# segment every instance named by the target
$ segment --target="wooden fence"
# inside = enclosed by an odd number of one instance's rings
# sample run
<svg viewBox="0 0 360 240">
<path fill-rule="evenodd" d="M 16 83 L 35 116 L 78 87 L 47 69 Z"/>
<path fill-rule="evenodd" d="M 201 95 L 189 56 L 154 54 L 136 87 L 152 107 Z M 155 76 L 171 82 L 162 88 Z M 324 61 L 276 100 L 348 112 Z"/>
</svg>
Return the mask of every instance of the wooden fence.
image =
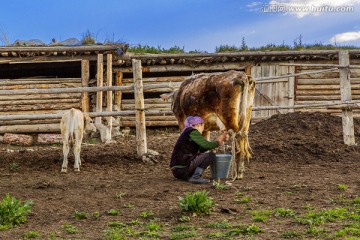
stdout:
<svg viewBox="0 0 360 240">
<path fill-rule="evenodd" d="M 173 91 L 187 76 L 149 77 L 145 78 L 136 76 L 136 71 L 140 75 L 141 63 L 136 69 L 134 65 L 139 64 L 137 59 L 133 64 L 133 78 L 123 77 L 124 72 L 117 72 L 113 87 L 111 57 L 107 55 L 106 80 L 106 86 L 104 86 L 103 72 L 103 61 L 102 54 L 98 54 L 97 87 L 89 87 L 89 72 L 88 61 L 82 60 L 82 79 L 26 79 L 26 84 L 22 79 L 1 82 L 4 90 L 0 90 L 0 102 L 3 110 L 0 114 L 0 133 L 9 132 L 59 132 L 59 120 L 64 110 L 73 107 L 80 108 L 85 112 L 90 112 L 91 117 L 110 116 L 122 116 L 123 126 L 129 125 L 134 126 L 138 123 L 154 126 L 150 123 L 157 123 L 161 122 L 162 126 L 170 126 L 177 125 L 176 120 L 170 110 L 170 103 L 164 103 L 158 98 L 145 98 L 143 93 L 160 93 Z M 349 56 L 346 50 L 340 53 L 339 64 L 305 64 L 283 63 L 273 66 L 252 66 L 251 73 L 257 81 L 253 118 L 258 119 L 266 118 L 277 113 L 284 113 L 297 110 L 308 111 L 316 106 L 317 110 L 341 114 L 344 120 L 344 141 L 348 144 L 354 144 L 353 135 L 353 127 L 352 116 L 357 113 L 357 101 L 360 97 L 360 74 L 358 66 L 350 66 Z M 133 99 L 125 99 L 121 96 L 135 89 L 142 93 Z M 96 92 L 96 104 L 95 111 L 91 112 L 89 92 Z M 106 112 L 102 111 L 103 101 L 102 91 L 106 91 Z M 137 77 L 146 85 L 134 87 L 134 81 Z M 113 103 L 120 111 L 112 112 Z M 112 91 L 116 91 L 113 100 L 113 95 Z M 33 80 L 33 85 L 28 83 Z M 354 113 L 350 108 L 355 108 Z M 145 112 L 147 117 L 143 119 Z M 143 125 L 138 129 L 144 129 Z M 318 69 L 325 67 L 329 69 Z"/>
</svg>

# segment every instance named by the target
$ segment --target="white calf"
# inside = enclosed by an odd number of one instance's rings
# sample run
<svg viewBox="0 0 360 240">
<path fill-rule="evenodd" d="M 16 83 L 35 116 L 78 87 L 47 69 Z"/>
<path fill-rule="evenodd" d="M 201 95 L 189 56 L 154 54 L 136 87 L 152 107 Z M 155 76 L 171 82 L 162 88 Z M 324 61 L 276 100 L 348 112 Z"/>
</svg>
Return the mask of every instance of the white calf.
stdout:
<svg viewBox="0 0 360 240">
<path fill-rule="evenodd" d="M 68 154 L 70 150 L 70 146 L 73 145 L 74 159 L 75 157 L 74 167 L 75 171 L 80 171 L 81 160 L 80 157 L 81 147 L 83 136 L 88 133 L 96 131 L 96 128 L 91 119 L 88 115 L 82 113 L 80 110 L 72 108 L 64 113 L 60 123 L 63 145 L 63 153 L 64 157 L 61 172 L 67 172 L 68 158 Z"/>
</svg>

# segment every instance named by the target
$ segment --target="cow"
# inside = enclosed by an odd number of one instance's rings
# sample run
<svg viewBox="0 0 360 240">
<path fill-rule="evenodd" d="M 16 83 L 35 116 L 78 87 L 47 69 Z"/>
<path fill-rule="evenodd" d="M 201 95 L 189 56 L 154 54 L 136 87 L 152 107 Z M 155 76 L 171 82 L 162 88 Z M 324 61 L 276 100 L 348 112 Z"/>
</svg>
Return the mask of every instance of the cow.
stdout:
<svg viewBox="0 0 360 240">
<path fill-rule="evenodd" d="M 184 121 L 189 116 L 201 116 L 205 121 L 205 128 L 203 134 L 208 140 L 210 137 L 210 130 L 228 130 L 232 137 L 232 146 L 233 158 L 231 172 L 233 179 L 242 179 L 244 174 L 244 162 L 245 158 L 249 161 L 251 154 L 251 149 L 248 139 L 248 131 L 250 124 L 255 88 L 255 80 L 243 72 L 231 70 L 226 72 L 216 73 L 204 73 L 191 76 L 184 80 L 177 91 L 173 92 L 172 110 L 178 122 L 181 132 L 184 127 Z"/>
<path fill-rule="evenodd" d="M 72 144 L 75 159 L 74 166 L 74 171 L 80 171 L 81 160 L 80 157 L 81 147 L 83 136 L 91 133 L 96 131 L 96 128 L 91 119 L 88 115 L 84 114 L 78 109 L 72 108 L 64 113 L 61 119 L 60 125 L 63 144 L 63 160 L 61 172 L 66 173 L 68 164 L 68 155 Z"/>
</svg>

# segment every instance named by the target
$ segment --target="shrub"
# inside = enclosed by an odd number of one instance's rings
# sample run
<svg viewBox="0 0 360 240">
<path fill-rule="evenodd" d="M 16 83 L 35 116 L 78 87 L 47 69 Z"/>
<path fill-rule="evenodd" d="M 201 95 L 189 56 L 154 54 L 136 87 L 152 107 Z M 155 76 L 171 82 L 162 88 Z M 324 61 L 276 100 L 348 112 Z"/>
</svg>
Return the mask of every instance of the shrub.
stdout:
<svg viewBox="0 0 360 240">
<path fill-rule="evenodd" d="M 34 203 L 30 200 L 28 201 L 24 204 L 20 203 L 22 202 L 13 197 L 11 198 L 9 194 L 6 194 L 4 198 L 0 203 L 0 230 L 5 230 L 18 225 L 22 223 L 26 222 L 26 218 L 27 216 L 31 211 L 31 205 Z"/>
<path fill-rule="evenodd" d="M 202 213 L 209 214 L 211 211 L 211 209 L 214 204 L 213 199 L 208 196 L 208 192 L 206 191 L 197 191 L 199 192 L 190 193 L 186 193 L 184 197 L 179 197 L 179 205 L 182 210 L 185 211 L 197 213 Z"/>
</svg>

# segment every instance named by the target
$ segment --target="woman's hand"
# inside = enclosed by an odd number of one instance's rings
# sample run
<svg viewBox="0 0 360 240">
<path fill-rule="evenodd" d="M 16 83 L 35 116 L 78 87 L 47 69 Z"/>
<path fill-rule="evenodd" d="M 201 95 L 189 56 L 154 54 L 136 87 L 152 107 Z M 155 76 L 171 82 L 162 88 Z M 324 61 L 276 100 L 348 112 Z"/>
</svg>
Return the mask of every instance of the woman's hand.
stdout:
<svg viewBox="0 0 360 240">
<path fill-rule="evenodd" d="M 224 141 L 228 140 L 228 136 L 227 131 L 224 131 L 218 138 L 217 140 L 219 144 L 219 145 Z"/>
</svg>

